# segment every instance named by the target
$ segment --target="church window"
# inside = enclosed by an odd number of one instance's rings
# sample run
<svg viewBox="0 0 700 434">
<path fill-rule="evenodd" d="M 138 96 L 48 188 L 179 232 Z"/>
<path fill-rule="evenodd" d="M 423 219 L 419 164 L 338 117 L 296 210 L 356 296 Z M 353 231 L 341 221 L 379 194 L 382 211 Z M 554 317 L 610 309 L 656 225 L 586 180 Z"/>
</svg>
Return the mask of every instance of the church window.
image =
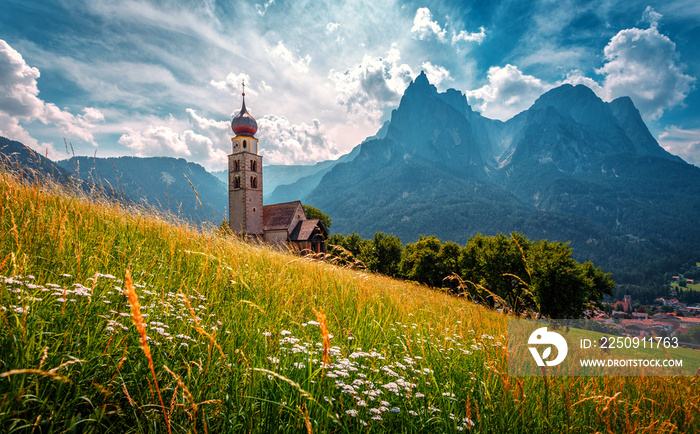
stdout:
<svg viewBox="0 0 700 434">
<path fill-rule="evenodd" d="M 246 149 L 247 147 L 247 142 L 245 139 L 243 142 L 243 149 Z"/>
<path fill-rule="evenodd" d="M 257 168 L 257 164 L 255 163 L 258 163 L 254 160 L 252 161 L 251 162 L 251 171 L 256 172 Z"/>
<path fill-rule="evenodd" d="M 234 162 L 234 172 L 238 172 L 240 169 L 239 162 L 240 161 L 236 160 Z"/>
<path fill-rule="evenodd" d="M 234 180 L 234 188 L 240 188 L 240 179 L 239 177 L 235 177 Z"/>
<path fill-rule="evenodd" d="M 250 178 L 251 188 L 257 188 L 257 179 L 256 177 L 252 177 Z"/>
</svg>

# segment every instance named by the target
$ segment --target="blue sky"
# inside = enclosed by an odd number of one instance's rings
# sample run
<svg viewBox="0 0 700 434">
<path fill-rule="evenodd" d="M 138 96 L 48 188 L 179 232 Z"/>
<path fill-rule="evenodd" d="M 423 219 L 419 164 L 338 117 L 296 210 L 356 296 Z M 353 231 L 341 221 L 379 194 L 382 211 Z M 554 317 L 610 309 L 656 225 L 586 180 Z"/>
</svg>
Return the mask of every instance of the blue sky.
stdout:
<svg viewBox="0 0 700 434">
<path fill-rule="evenodd" d="M 406 86 L 423 69 L 440 91 L 452 87 L 465 92 L 473 108 L 488 117 L 506 120 L 529 106 L 544 92 L 563 83 L 586 84 L 607 102 L 624 94 L 631 97 L 660 144 L 690 162 L 700 166 L 700 98 L 697 79 L 700 75 L 700 3 L 695 0 L 661 1 L 605 0 L 588 2 L 565 0 L 523 1 L 368 1 L 64 0 L 44 1 L 4 0 L 0 20 L 0 135 L 21 141 L 54 159 L 67 157 L 64 138 L 78 155 L 116 156 L 125 155 L 182 157 L 213 170 L 225 169 L 230 146 L 230 116 L 241 107 L 241 80 L 246 80 L 246 103 L 259 125 L 260 145 L 265 164 L 308 164 L 341 155 L 377 131 L 397 105 Z"/>
</svg>

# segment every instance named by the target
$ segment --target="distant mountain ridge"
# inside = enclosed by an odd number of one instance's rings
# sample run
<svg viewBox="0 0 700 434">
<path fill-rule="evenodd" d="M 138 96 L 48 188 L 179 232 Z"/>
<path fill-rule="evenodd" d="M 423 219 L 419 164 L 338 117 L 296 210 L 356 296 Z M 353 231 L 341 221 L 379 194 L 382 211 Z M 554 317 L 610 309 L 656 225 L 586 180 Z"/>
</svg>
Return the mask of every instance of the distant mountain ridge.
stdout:
<svg viewBox="0 0 700 434">
<path fill-rule="evenodd" d="M 227 186 L 198 164 L 168 157 L 150 157 L 146 158 L 132 157 L 102 158 L 84 157 L 75 157 L 55 163 L 61 167 L 86 182 L 94 182 L 108 189 L 112 189 L 122 192 L 137 202 L 157 206 L 174 214 L 198 224 L 209 222 L 217 225 L 228 218 L 228 199 Z"/>
</svg>

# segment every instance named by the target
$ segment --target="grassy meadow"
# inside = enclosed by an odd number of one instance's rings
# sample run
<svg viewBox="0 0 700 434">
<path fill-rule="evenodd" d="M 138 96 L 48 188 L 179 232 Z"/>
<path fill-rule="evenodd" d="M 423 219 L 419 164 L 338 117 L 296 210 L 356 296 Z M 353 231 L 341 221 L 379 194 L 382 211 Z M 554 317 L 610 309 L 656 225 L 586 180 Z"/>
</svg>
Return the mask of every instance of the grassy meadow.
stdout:
<svg viewBox="0 0 700 434">
<path fill-rule="evenodd" d="M 506 350 L 508 317 L 461 299 L 411 283 L 318 262 L 218 235 L 215 229 L 203 231 L 150 210 L 129 207 L 64 190 L 48 182 L 31 184 L 6 171 L 0 171 L 0 431 L 14 433 L 93 433 L 360 432 L 566 432 L 663 433 L 700 431 L 700 386 L 698 377 L 509 377 Z"/>
</svg>

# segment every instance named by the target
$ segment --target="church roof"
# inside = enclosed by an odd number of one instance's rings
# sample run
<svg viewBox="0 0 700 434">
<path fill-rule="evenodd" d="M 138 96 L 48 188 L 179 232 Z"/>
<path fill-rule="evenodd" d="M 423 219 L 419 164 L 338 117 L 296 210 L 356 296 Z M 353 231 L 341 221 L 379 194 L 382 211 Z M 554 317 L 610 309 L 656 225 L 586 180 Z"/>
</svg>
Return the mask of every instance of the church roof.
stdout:
<svg viewBox="0 0 700 434">
<path fill-rule="evenodd" d="M 323 236 L 325 231 L 319 219 L 313 219 L 311 220 L 305 220 L 299 221 L 295 227 L 292 231 L 289 236 L 292 241 L 306 241 L 312 239 L 319 231 Z"/>
<path fill-rule="evenodd" d="M 303 208 L 301 202 L 297 200 L 298 201 L 263 206 L 263 228 L 267 231 L 271 230 L 292 229 L 290 227 L 295 218 L 295 215 L 300 207 L 303 214 Z"/>
</svg>

